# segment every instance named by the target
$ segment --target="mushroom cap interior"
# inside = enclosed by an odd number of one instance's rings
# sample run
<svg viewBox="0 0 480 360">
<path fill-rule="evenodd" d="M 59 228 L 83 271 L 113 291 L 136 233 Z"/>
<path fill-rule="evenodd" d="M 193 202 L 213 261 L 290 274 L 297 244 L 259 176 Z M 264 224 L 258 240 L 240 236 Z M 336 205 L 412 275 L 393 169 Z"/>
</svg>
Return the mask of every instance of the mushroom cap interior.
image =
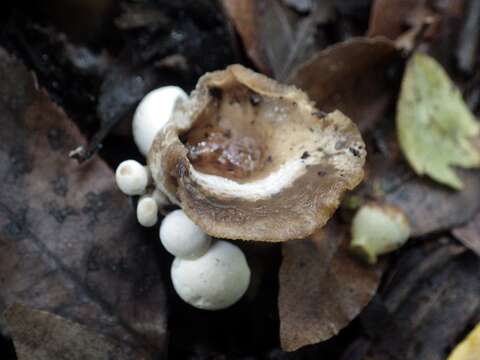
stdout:
<svg viewBox="0 0 480 360">
<path fill-rule="evenodd" d="M 283 85 L 238 65 L 232 65 L 225 70 L 206 74 L 200 80 L 190 99 L 179 107 L 171 120 L 157 136 L 149 154 L 149 163 L 155 182 L 173 199 L 179 203 L 187 214 L 210 235 L 232 239 L 280 241 L 309 236 L 316 228 L 324 225 L 338 205 L 343 192 L 356 186 L 362 180 L 365 157 L 365 146 L 355 125 L 345 116 L 337 111 L 326 115 L 318 111 L 303 92 L 293 87 Z"/>
</svg>

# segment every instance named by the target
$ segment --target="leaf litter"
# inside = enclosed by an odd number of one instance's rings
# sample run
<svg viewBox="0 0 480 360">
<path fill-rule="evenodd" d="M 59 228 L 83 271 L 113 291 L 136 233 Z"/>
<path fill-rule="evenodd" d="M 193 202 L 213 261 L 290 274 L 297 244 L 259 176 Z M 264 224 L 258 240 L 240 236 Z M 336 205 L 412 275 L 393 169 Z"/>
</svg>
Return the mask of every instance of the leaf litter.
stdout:
<svg viewBox="0 0 480 360">
<path fill-rule="evenodd" d="M 387 36 L 390 40 L 374 38 L 357 38 L 326 47 L 344 37 L 351 37 L 348 28 L 333 41 L 323 32 L 337 17 L 341 5 L 327 3 L 323 11 L 315 12 L 315 2 L 269 1 L 254 2 L 229 2 L 238 8 L 229 14 L 253 63 L 264 72 L 289 81 L 307 91 L 321 110 L 340 109 L 357 122 L 365 137 L 369 151 L 367 176 L 361 188 L 350 196 L 357 207 L 372 200 L 400 208 L 409 218 L 414 239 L 379 265 L 367 268 L 348 253 L 352 212 L 345 208 L 322 230 L 309 239 L 284 243 L 279 285 L 280 342 L 283 349 L 290 351 L 331 338 L 353 321 L 337 338 L 348 339 L 343 359 L 443 359 L 478 318 L 478 259 L 459 245 L 445 232 L 449 230 L 469 248 L 476 251 L 480 190 L 480 176 L 477 170 L 453 169 L 463 187 L 457 191 L 415 174 L 402 155 L 395 131 L 394 110 L 405 59 L 393 42 L 410 30 L 410 43 L 433 55 L 450 71 L 455 57 L 465 75 L 474 73 L 475 5 L 468 1 L 426 2 L 392 1 L 378 0 L 374 2 L 368 35 Z M 39 319 L 53 325 L 51 331 L 64 327 L 67 331 L 78 331 L 80 339 L 97 340 L 101 350 L 146 356 L 165 352 L 166 330 L 165 294 L 154 250 L 139 234 L 128 203 L 111 192 L 111 172 L 100 159 L 94 159 L 76 168 L 64 157 L 69 147 L 84 142 L 64 114 L 30 83 L 21 95 L 8 93 L 16 86 L 3 87 L 5 115 L 22 120 L 26 117 L 12 110 L 12 97 L 27 114 L 35 113 L 30 104 L 33 92 L 42 122 L 7 120 L 9 138 L 2 146 L 7 182 L 1 193 L 5 216 L 0 239 L 8 246 L 1 263 L 7 268 L 7 286 L 0 297 L 2 309 L 18 301 L 28 306 L 13 305 L 0 322 L 4 334 L 8 320 L 16 346 L 25 348 L 39 340 L 25 329 Z M 102 100 L 97 103 L 104 126 L 111 126 L 128 117 L 129 111 L 140 95 L 165 77 L 150 68 L 175 55 L 157 45 L 144 47 L 137 59 L 121 57 L 103 78 Z M 118 19 L 117 25 L 124 31 L 160 33 L 168 20 L 158 8 L 134 4 Z M 472 9 L 456 47 L 456 35 L 444 29 L 458 23 L 460 9 Z M 139 72 L 145 75 L 146 83 L 133 89 L 134 97 L 129 97 L 124 85 Z M 225 356 L 194 343 L 188 356 Z M 419 39 L 413 36 L 427 16 L 443 18 L 431 24 Z M 184 324 L 199 315 L 180 307 L 174 317 L 184 316 Z M 188 52 L 181 55 L 183 72 L 187 72 L 194 57 Z M 86 241 L 68 243 L 57 239 L 78 239 L 77 231 L 89 234 Z M 46 354 L 57 351 L 62 344 L 54 341 L 45 344 Z M 475 104 L 475 81 L 470 84 L 469 104 Z M 22 286 L 18 279 L 33 279 L 37 287 Z M 286 358 L 284 353 L 274 350 L 266 358 Z M 100 144 L 111 129 L 105 127 L 95 143 Z M 116 105 L 113 88 L 126 97 Z M 334 345 L 310 346 L 311 354 Z M 57 128 L 67 134 L 61 144 L 56 133 Z M 49 238 L 31 239 L 33 233 L 48 234 Z M 115 212 L 106 214 L 105 204 L 114 204 Z M 134 39 L 124 50 L 139 49 Z M 177 337 L 173 342 L 176 353 L 181 345 Z M 263 285 L 255 290 L 255 297 L 261 296 Z M 49 181 L 57 195 L 48 194 Z M 101 285 L 121 283 L 108 290 Z M 80 343 L 67 338 L 73 349 Z M 299 350 L 291 356 L 309 356 Z M 269 329 L 270 323 L 262 322 L 262 329 Z M 457 126 L 451 126 L 446 133 L 455 132 Z M 38 155 L 32 155 L 31 149 L 40 149 Z M 202 322 L 211 319 L 202 313 Z M 102 175 L 92 181 L 92 173 Z M 106 195 L 99 199 L 90 193 Z M 12 138 L 24 139 L 23 145 Z M 352 2 L 342 2 L 345 9 Z M 89 271 L 84 271 L 86 257 Z M 205 334 L 216 334 L 210 328 Z M 418 135 L 431 131 L 423 129 Z"/>
<path fill-rule="evenodd" d="M 18 360 L 51 360 L 53 356 L 74 360 L 79 359 L 122 359 L 129 358 L 142 360 L 147 358 L 134 354 L 126 354 L 124 346 L 83 326 L 51 313 L 34 309 L 20 304 L 15 304 L 8 308 L 5 314 L 9 331 L 13 339 Z"/>
<path fill-rule="evenodd" d="M 283 260 L 281 266 L 279 275 L 280 289 L 279 293 L 280 337 L 282 348 L 287 351 L 292 351 L 304 346 L 324 341 L 335 335 L 361 312 L 374 295 L 379 284 L 383 268 L 382 264 L 372 267 L 367 267 L 352 257 L 348 250 L 349 238 L 348 226 L 333 218 L 326 227 L 312 235 L 309 239 L 288 242 L 282 245 Z"/>
<path fill-rule="evenodd" d="M 120 342 L 126 359 L 145 358 L 166 348 L 166 301 L 163 282 L 152 244 L 145 241 L 136 223 L 134 213 L 128 201 L 115 189 L 112 172 L 103 161 L 98 158 L 79 166 L 67 156 L 70 147 L 85 140 L 60 108 L 50 102 L 46 93 L 38 89 L 31 73 L 18 61 L 0 49 L 0 111 L 2 115 L 2 141 L 0 145 L 0 175 L 2 182 L 0 189 L 0 271 L 2 275 L 2 286 L 0 290 L 0 311 L 15 303 L 20 303 L 32 308 L 45 310 L 79 323 L 115 342 Z M 5 319 L 0 316 L 0 329 L 3 334 L 9 334 Z"/>
</svg>

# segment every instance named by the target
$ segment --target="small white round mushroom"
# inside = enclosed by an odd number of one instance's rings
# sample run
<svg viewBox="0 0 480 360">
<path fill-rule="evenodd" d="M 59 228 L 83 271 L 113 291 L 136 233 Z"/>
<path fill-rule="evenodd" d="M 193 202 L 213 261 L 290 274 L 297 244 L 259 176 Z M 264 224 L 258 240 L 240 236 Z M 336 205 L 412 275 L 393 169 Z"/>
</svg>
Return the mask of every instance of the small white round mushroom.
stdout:
<svg viewBox="0 0 480 360">
<path fill-rule="evenodd" d="M 140 195 L 144 194 L 148 185 L 149 181 L 149 173 L 147 168 L 138 162 L 134 160 L 125 160 L 117 167 L 115 175 L 117 185 L 124 194 L 131 195 Z"/>
<path fill-rule="evenodd" d="M 161 129 L 170 118 L 174 110 L 176 102 L 185 100 L 188 96 L 182 89 L 176 86 L 165 86 L 152 91 L 145 96 L 139 104 L 134 114 L 132 124 L 132 130 L 135 143 L 142 154 L 146 156 L 149 150 L 157 132 Z"/>
<path fill-rule="evenodd" d="M 177 293 L 184 301 L 193 306 L 200 309 L 211 310 L 217 310 L 226 308 L 237 302 L 244 294 L 248 288 L 250 281 L 250 269 L 242 250 L 236 246 L 228 242 L 219 240 L 215 242 L 207 252 L 201 257 L 191 260 L 187 259 L 175 258 L 171 268 L 171 276 L 174 287 Z"/>
<path fill-rule="evenodd" d="M 143 195 L 139 200 L 137 206 L 137 217 L 138 221 L 142 226 L 147 227 L 152 227 L 157 223 L 158 219 L 158 206 L 156 201 L 153 196 L 149 195 Z"/>
<path fill-rule="evenodd" d="M 162 243 L 166 250 L 175 256 L 182 258 L 187 258 L 192 259 L 203 255 L 209 248 L 211 241 L 210 237 L 206 234 L 194 223 L 186 215 L 182 210 L 175 210 L 167 215 L 164 219 L 160 227 L 160 238 Z"/>
</svg>

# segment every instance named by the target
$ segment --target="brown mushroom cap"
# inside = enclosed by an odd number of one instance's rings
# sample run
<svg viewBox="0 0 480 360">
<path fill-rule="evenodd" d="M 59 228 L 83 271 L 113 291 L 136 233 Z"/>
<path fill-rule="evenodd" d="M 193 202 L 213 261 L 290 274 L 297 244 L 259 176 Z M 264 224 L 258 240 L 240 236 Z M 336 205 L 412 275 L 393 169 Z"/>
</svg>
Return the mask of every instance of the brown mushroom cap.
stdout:
<svg viewBox="0 0 480 360">
<path fill-rule="evenodd" d="M 170 200 L 179 204 L 190 218 L 211 236 L 229 239 L 257 240 L 274 242 L 306 237 L 325 224 L 338 206 L 343 193 L 354 188 L 362 180 L 366 151 L 359 131 L 349 118 L 337 111 L 327 114 L 318 111 L 303 92 L 292 86 L 285 86 L 239 65 L 232 65 L 225 70 L 205 74 L 199 81 L 189 100 L 180 105 L 162 131 L 158 133 L 149 153 L 148 162 L 155 184 L 169 196 Z"/>
</svg>

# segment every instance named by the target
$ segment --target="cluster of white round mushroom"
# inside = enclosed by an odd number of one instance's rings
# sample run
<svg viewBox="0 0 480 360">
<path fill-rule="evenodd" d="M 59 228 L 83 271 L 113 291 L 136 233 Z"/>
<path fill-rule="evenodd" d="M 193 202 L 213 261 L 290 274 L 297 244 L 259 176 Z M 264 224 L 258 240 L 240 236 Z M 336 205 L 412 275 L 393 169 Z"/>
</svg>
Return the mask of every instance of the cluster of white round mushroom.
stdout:
<svg viewBox="0 0 480 360">
<path fill-rule="evenodd" d="M 181 209 L 172 212 L 165 216 L 160 227 L 160 238 L 163 245 L 168 252 L 175 256 L 171 269 L 172 283 L 177 293 L 184 301 L 197 308 L 209 310 L 223 309 L 236 303 L 245 293 L 250 283 L 250 270 L 244 254 L 240 248 L 224 240 L 213 240 L 196 225 Z M 180 87 L 166 86 L 155 90 L 146 95 L 137 108 L 133 118 L 132 127 L 134 140 L 141 153 L 146 156 L 157 133 L 171 117 L 177 101 L 184 101 L 188 97 Z M 159 210 L 169 204 L 167 197 L 153 185 L 148 167 L 134 160 L 126 160 L 119 165 L 115 173 L 116 183 L 122 192 L 131 196 L 139 196 L 136 212 L 138 221 L 142 226 L 151 227 L 157 223 Z"/>
</svg>

